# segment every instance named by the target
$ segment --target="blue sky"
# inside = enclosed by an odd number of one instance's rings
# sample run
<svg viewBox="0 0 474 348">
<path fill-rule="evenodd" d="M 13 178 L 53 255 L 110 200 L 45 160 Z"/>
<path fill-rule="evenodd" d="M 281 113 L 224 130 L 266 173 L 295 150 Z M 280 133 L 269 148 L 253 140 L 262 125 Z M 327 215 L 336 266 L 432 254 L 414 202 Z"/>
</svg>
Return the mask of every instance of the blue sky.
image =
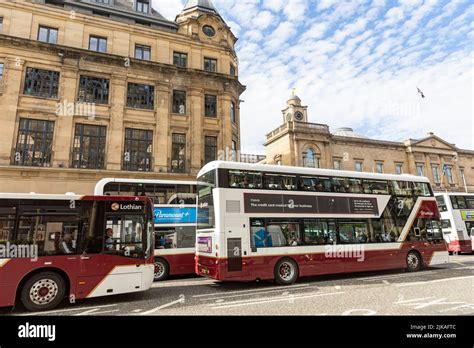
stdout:
<svg viewBox="0 0 474 348">
<path fill-rule="evenodd" d="M 241 115 L 242 151 L 249 153 L 264 153 L 265 135 L 283 122 L 281 112 L 293 88 L 308 108 L 310 122 L 328 124 L 332 130 L 341 127 L 352 127 L 358 132 L 375 139 L 402 141 L 409 138 L 422 138 L 429 130 L 461 148 L 474 149 L 473 80 L 474 2 L 470 0 L 449 1 L 423 0 L 359 0 L 355 1 L 325 0 L 212 0 L 215 6 L 239 39 L 237 47 L 240 64 L 240 81 L 249 87 L 242 97 Z M 154 7 L 167 18 L 172 19 L 181 11 L 184 0 L 153 0 Z M 423 100 L 417 92 L 417 86 L 427 95 Z"/>
</svg>

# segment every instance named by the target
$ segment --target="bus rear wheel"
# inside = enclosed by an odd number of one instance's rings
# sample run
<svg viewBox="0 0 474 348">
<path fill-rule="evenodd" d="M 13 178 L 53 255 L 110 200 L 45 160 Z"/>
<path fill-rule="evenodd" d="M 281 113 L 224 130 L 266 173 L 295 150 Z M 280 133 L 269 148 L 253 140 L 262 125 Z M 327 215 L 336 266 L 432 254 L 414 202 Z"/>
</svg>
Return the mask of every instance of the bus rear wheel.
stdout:
<svg viewBox="0 0 474 348">
<path fill-rule="evenodd" d="M 414 251 L 410 251 L 407 255 L 406 262 L 407 266 L 407 270 L 410 272 L 415 272 L 420 270 L 422 266 L 422 261 L 421 257 L 419 253 Z"/>
<path fill-rule="evenodd" d="M 169 266 L 165 259 L 160 258 L 156 258 L 154 263 L 155 267 L 154 276 L 154 281 L 160 281 L 164 280 L 168 277 L 169 273 Z"/>
<path fill-rule="evenodd" d="M 299 276 L 299 272 L 298 267 L 295 261 L 291 259 L 286 258 L 286 259 L 279 260 L 275 266 L 274 275 L 276 283 L 280 285 L 289 285 L 294 284 L 297 280 Z"/>
<path fill-rule="evenodd" d="M 43 272 L 32 276 L 26 281 L 21 290 L 21 301 L 27 310 L 32 311 L 42 311 L 54 309 L 56 307 L 63 301 L 66 291 L 66 285 L 64 279 L 56 273 L 52 272 Z"/>
</svg>

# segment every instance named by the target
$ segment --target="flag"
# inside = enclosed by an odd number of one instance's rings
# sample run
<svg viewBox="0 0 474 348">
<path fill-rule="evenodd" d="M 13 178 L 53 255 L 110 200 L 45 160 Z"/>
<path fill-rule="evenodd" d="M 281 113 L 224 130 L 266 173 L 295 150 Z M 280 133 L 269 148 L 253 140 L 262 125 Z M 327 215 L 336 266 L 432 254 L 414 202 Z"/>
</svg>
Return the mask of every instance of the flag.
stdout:
<svg viewBox="0 0 474 348">
<path fill-rule="evenodd" d="M 422 98 L 425 98 L 425 96 L 423 92 L 417 87 L 417 90 L 419 94 L 420 94 Z"/>
<path fill-rule="evenodd" d="M 447 170 L 447 166 L 446 163 L 443 167 L 443 177 L 447 176 L 446 175 Z"/>
</svg>

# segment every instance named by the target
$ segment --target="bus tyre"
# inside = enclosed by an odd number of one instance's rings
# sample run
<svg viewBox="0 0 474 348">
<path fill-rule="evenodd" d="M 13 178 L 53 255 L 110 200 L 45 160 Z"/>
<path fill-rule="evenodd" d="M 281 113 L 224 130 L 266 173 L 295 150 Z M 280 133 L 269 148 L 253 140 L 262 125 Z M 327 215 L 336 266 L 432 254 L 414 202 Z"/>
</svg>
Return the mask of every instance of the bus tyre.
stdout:
<svg viewBox="0 0 474 348">
<path fill-rule="evenodd" d="M 154 276 L 154 281 L 160 281 L 164 280 L 168 277 L 169 273 L 169 266 L 165 259 L 160 258 L 156 258 L 154 263 L 155 267 Z"/>
<path fill-rule="evenodd" d="M 52 272 L 43 272 L 34 275 L 26 281 L 21 290 L 21 301 L 27 310 L 32 311 L 42 311 L 54 309 L 57 306 L 63 301 L 66 293 L 66 285 L 64 279 L 56 273 Z"/>
<path fill-rule="evenodd" d="M 420 270 L 422 266 L 422 261 L 421 257 L 419 253 L 414 251 L 410 251 L 407 255 L 406 261 L 407 265 L 407 271 L 410 272 L 415 272 Z"/>
<path fill-rule="evenodd" d="M 290 285 L 295 283 L 299 276 L 298 266 L 294 260 L 287 258 L 278 261 L 275 266 L 274 275 L 276 283 L 280 285 Z"/>
</svg>

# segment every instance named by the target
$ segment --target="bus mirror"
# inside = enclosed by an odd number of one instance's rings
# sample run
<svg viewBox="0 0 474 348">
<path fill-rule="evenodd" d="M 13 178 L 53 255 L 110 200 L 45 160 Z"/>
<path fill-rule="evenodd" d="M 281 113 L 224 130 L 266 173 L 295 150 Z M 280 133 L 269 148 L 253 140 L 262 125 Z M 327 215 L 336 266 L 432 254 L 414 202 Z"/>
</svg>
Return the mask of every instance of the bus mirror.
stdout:
<svg viewBox="0 0 474 348">
<path fill-rule="evenodd" d="M 421 236 L 421 232 L 419 227 L 415 227 L 414 230 L 415 235 L 416 237 L 420 237 Z"/>
</svg>

